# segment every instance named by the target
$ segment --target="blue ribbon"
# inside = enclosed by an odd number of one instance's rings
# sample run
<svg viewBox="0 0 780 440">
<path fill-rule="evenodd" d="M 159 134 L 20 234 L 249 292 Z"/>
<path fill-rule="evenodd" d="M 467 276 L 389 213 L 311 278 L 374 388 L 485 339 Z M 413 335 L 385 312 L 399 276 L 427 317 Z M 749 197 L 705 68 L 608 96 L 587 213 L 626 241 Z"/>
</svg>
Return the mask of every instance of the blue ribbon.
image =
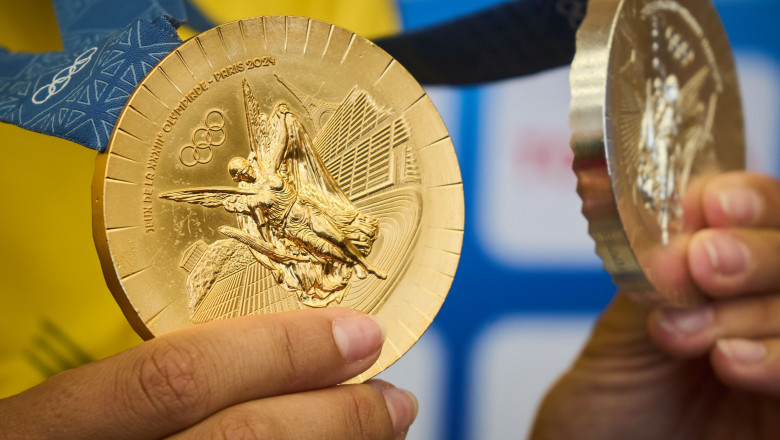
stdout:
<svg viewBox="0 0 780 440">
<path fill-rule="evenodd" d="M 0 48 L 0 121 L 11 123 L 30 130 L 67 139 L 101 152 L 105 150 L 116 120 L 130 95 L 145 76 L 162 58 L 182 43 L 175 30 L 186 17 L 183 0 L 53 0 L 64 51 L 39 54 L 15 53 Z"/>
</svg>

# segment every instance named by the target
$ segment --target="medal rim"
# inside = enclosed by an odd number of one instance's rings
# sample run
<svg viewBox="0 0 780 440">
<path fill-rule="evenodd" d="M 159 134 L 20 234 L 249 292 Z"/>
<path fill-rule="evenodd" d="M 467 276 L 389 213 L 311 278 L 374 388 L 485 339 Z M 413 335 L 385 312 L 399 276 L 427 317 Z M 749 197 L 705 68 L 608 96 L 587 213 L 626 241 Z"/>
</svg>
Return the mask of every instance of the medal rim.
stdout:
<svg viewBox="0 0 780 440">
<path fill-rule="evenodd" d="M 125 115 L 147 79 L 154 72 L 167 60 L 175 55 L 180 48 L 194 40 L 207 34 L 241 22 L 268 19 L 303 19 L 324 24 L 351 34 L 356 38 L 364 38 L 353 32 L 320 20 L 286 15 L 288 16 L 267 16 L 251 17 L 222 24 L 189 39 L 161 59 L 140 82 L 123 107 L 114 127 L 105 152 L 97 155 L 92 185 L 93 223 L 93 235 L 106 282 L 111 292 L 132 328 L 145 340 L 152 339 L 155 335 L 141 317 L 128 292 L 123 288 L 121 278 L 113 258 L 106 225 L 106 179 L 109 165 L 111 149 Z M 462 178 L 456 159 L 459 192 L 458 200 L 452 201 L 456 211 L 460 211 L 460 234 L 457 243 L 457 260 L 445 290 L 441 294 L 441 302 L 435 310 L 425 310 L 431 314 L 430 321 L 409 346 L 402 349 L 392 347 L 397 354 L 391 362 L 380 365 L 375 364 L 363 374 L 348 382 L 361 382 L 377 374 L 396 361 L 412 347 L 428 328 L 441 307 L 451 286 L 459 262 L 463 241 L 463 227 L 465 220 L 465 210 L 463 197 Z M 413 257 L 421 251 L 415 251 L 421 244 L 419 236 L 407 249 L 412 258 L 395 283 L 388 291 L 383 302 L 395 295 L 403 282 L 414 269 Z M 376 45 L 367 40 L 377 50 L 385 54 L 396 63 L 400 64 Z M 375 315 L 384 306 L 382 302 L 376 309 L 368 312 Z M 405 75 L 419 86 L 415 79 L 403 68 Z M 445 126 L 437 110 L 433 111 L 443 127 Z M 423 221 L 421 216 L 418 233 L 422 233 Z M 383 351 L 390 351 L 386 340 Z M 421 193 L 429 188 L 421 185 Z M 451 147 L 451 140 L 447 132 L 447 138 Z M 454 147 L 451 154 L 456 158 Z M 422 99 L 428 95 L 423 91 Z"/>
</svg>

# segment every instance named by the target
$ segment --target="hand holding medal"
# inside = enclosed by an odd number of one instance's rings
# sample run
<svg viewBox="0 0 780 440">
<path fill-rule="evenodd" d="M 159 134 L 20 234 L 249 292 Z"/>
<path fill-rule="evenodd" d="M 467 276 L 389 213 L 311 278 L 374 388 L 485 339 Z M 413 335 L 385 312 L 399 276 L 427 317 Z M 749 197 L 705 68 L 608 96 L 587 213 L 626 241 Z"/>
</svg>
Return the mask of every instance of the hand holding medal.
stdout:
<svg viewBox="0 0 780 440">
<path fill-rule="evenodd" d="M 633 438 L 776 439 L 780 342 L 776 317 L 780 280 L 777 276 L 780 208 L 780 184 L 777 179 L 737 170 L 744 166 L 744 139 L 738 89 L 730 49 L 715 9 L 710 1 L 590 0 L 588 14 L 578 34 L 578 51 L 572 67 L 572 145 L 584 210 L 598 251 L 620 291 L 598 321 L 580 356 L 549 393 L 539 412 L 532 438 L 602 440 Z"/>
<path fill-rule="evenodd" d="M 462 200 L 458 169 L 447 133 L 423 91 L 397 63 L 366 40 L 324 23 L 289 16 L 236 22 L 189 41 L 152 70 L 120 115 L 107 155 L 100 156 L 95 188 L 98 203 L 109 204 L 96 207 L 97 242 L 104 245 L 106 274 L 122 289 L 131 284 L 143 286 L 141 294 L 114 290 L 138 331 L 147 336 L 220 318 L 341 304 L 342 308 L 304 311 L 273 318 L 243 318 L 176 332 L 102 362 L 70 372 L 4 404 L 16 415 L 8 421 L 21 431 L 35 418 L 39 429 L 102 437 L 117 428 L 130 438 L 155 438 L 190 427 L 199 433 L 215 429 L 230 421 L 242 403 L 262 404 L 264 398 L 320 388 L 350 379 L 366 380 L 394 361 L 415 342 L 441 305 L 455 268 L 462 230 Z M 374 435 L 390 436 L 405 431 L 415 414 L 413 398 L 386 383 L 374 381 L 371 386 L 347 387 L 317 393 L 334 416 L 320 419 L 326 425 L 258 416 L 252 423 L 269 435 L 301 438 L 334 429 L 337 437 L 351 437 L 362 424 Z M 25 101 L 17 99 L 21 124 L 28 120 L 24 115 L 46 103 L 49 115 L 71 97 L 70 87 L 115 106 L 123 98 L 104 81 L 78 75 L 87 72 L 137 79 L 152 66 L 139 60 L 140 69 L 124 69 L 111 45 L 137 41 L 145 53 L 160 59 L 161 44 L 175 44 L 175 34 L 165 29 L 173 43 L 145 41 L 144 20 L 127 32 L 107 33 L 107 44 L 93 43 Z M 44 417 L 46 411 L 12 411 L 37 396 L 60 392 L 75 382 L 105 375 L 114 385 L 99 382 L 79 387 L 79 410 L 68 414 L 68 423 Z M 199 232 L 219 235 L 192 239 L 179 235 L 194 225 L 175 217 L 176 205 L 187 219 L 195 212 L 218 218 Z M 96 122 L 92 119 L 75 138 L 102 150 L 102 131 L 89 130 Z M 119 389 L 122 396 L 147 395 L 129 402 L 106 400 L 104 389 Z M 417 260 L 438 249 L 455 258 L 437 258 L 433 267 Z M 124 234 L 136 229 L 142 234 L 130 242 L 157 247 L 137 253 Z M 289 405 L 299 410 L 314 401 L 303 395 L 290 395 Z M 56 124 L 36 123 L 28 127 L 63 136 Z M 322 63 L 331 79 L 312 74 L 311 63 Z M 343 308 L 358 308 L 388 321 L 387 329 L 375 319 Z M 242 394 L 248 382 L 245 371 L 264 386 Z M 160 269 L 155 286 L 146 283 L 144 271 Z M 211 382 L 216 372 L 236 380 L 233 384 Z M 223 291 L 237 274 L 241 279 L 238 291 Z M 176 257 L 162 266 L 158 257 L 163 249 Z M 128 415 L 106 423 L 105 411 Z M 399 285 L 406 286 L 407 296 L 392 294 Z M 436 172 L 425 171 L 434 158 L 439 162 Z M 135 177 L 138 194 L 126 197 Z M 328 426 L 332 418 L 356 422 Z M 158 129 L 143 131 L 157 117 Z M 406 272 L 413 262 L 418 267 L 413 277 Z M 153 235 L 159 231 L 173 233 L 164 239 Z M 263 54 L 246 53 L 246 47 L 262 50 Z M 390 349 L 379 350 L 386 335 Z M 196 396 L 221 396 L 205 402 Z M 202 351 L 203 346 L 212 344 L 220 349 Z M 183 280 L 179 286 L 169 284 L 177 276 Z M 354 77 L 361 77 L 359 84 L 346 84 Z M 188 414 L 170 420 L 169 413 Z M 148 265 L 125 272 L 140 262 Z M 159 17 L 160 27 L 172 27 Z M 367 402 L 356 407 L 354 398 Z"/>
<path fill-rule="evenodd" d="M 99 156 L 93 187 L 95 203 L 95 235 L 109 285 L 136 331 L 148 338 L 198 323 L 244 315 L 333 306 L 353 308 L 374 315 L 388 327 L 387 346 L 376 365 L 355 380 L 364 381 L 390 365 L 412 346 L 430 323 L 444 300 L 457 265 L 463 226 L 463 204 L 459 169 L 449 135 L 425 92 L 397 62 L 364 38 L 323 22 L 297 17 L 265 17 L 229 23 L 190 39 L 166 57 L 147 75 L 125 106 L 105 155 Z"/>
<path fill-rule="evenodd" d="M 621 291 L 647 303 L 695 304 L 703 299 L 691 282 L 685 280 L 685 249 L 692 232 L 702 227 L 697 198 L 706 181 L 715 174 L 744 168 L 745 145 L 743 123 L 736 72 L 729 44 L 716 11 L 708 0 L 685 2 L 646 1 L 595 1 L 578 35 L 578 51 L 572 66 L 571 82 L 573 94 L 570 117 L 573 132 L 574 168 L 579 178 L 579 192 L 583 199 L 583 212 L 590 222 L 590 233 L 596 241 L 598 253 Z"/>
</svg>

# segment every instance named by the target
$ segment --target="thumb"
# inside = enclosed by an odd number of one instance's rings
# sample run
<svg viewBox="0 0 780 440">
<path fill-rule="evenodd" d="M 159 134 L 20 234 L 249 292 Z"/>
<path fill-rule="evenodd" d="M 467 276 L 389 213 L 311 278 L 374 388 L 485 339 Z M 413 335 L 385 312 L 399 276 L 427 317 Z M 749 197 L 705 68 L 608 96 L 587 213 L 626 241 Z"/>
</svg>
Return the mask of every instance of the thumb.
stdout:
<svg viewBox="0 0 780 440">
<path fill-rule="evenodd" d="M 647 323 L 650 309 L 633 301 L 626 294 L 618 293 L 597 322 L 588 340 L 575 364 L 574 368 L 582 367 L 588 370 L 615 369 L 627 368 L 638 362 L 646 361 L 650 358 L 660 358 L 664 355 L 658 350 L 647 332 Z"/>
<path fill-rule="evenodd" d="M 585 346 L 573 365 L 548 392 L 539 409 L 530 439 L 566 439 L 575 438 L 589 440 L 612 438 L 626 438 L 623 432 L 632 430 L 638 426 L 636 422 L 644 423 L 644 419 L 634 417 L 637 406 L 641 407 L 648 397 L 654 394 L 645 391 L 658 389 L 657 375 L 647 373 L 646 366 L 664 365 L 662 355 L 654 346 L 646 330 L 648 309 L 634 302 L 624 294 L 617 294 L 597 322 Z"/>
</svg>

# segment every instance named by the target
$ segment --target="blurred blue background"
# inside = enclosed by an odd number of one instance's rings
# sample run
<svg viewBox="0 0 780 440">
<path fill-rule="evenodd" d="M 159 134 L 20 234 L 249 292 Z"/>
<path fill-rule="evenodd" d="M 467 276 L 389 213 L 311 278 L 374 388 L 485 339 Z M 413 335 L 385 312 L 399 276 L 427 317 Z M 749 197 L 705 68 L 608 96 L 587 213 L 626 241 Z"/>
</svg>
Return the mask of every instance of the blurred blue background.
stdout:
<svg viewBox="0 0 780 440">
<path fill-rule="evenodd" d="M 588 333 L 592 323 L 616 290 L 595 254 L 575 189 L 567 121 L 569 98 L 568 67 L 536 75 L 475 87 L 427 89 L 452 134 L 462 169 L 466 202 L 466 230 L 461 261 L 452 289 L 434 325 L 408 354 L 381 376 L 415 392 L 421 401 L 421 415 L 409 434 L 409 439 L 501 439 L 526 437 L 537 404 L 547 387 L 569 365 Z M 780 13 L 778 0 L 715 0 L 736 53 L 748 136 L 749 168 L 778 175 L 780 164 L 777 152 L 780 145 L 780 29 L 774 21 Z M 397 0 L 404 30 L 414 29 L 500 3 L 494 0 Z"/>
</svg>

